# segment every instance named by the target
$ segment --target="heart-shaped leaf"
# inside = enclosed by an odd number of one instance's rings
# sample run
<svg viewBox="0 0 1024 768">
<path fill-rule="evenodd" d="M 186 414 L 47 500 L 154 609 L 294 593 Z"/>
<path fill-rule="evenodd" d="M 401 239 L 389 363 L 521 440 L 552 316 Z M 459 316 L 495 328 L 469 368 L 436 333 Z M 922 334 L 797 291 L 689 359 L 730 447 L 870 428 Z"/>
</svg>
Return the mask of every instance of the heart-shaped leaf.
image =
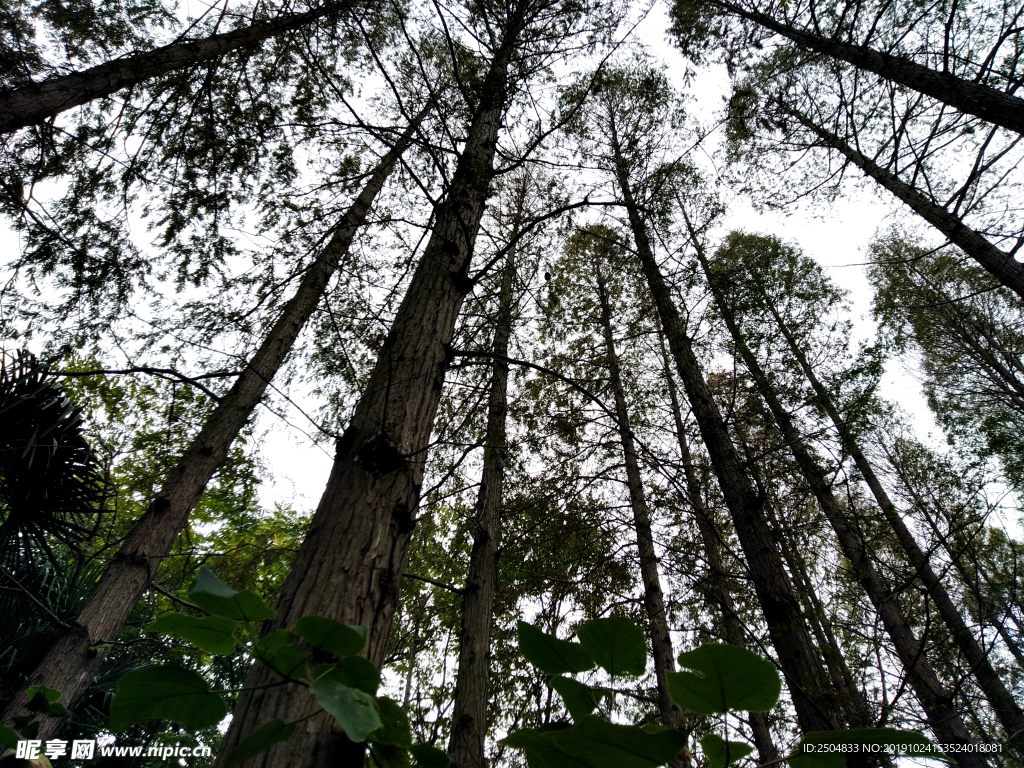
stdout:
<svg viewBox="0 0 1024 768">
<path fill-rule="evenodd" d="M 561 640 L 525 622 L 517 621 L 518 642 L 520 650 L 528 661 L 542 671 L 553 675 L 582 672 L 593 668 L 596 664 L 579 643 Z"/>
<path fill-rule="evenodd" d="M 583 624 L 576 633 L 584 650 L 603 668 L 613 675 L 640 676 L 646 671 L 647 645 L 645 636 L 642 630 L 630 620 L 623 617 L 614 616 L 605 618 L 591 620 Z"/>
<path fill-rule="evenodd" d="M 306 616 L 299 619 L 294 626 L 294 631 L 313 648 L 326 651 L 340 657 L 353 656 L 361 652 L 366 640 L 366 626 L 349 626 L 333 620 L 318 616 Z"/>
<path fill-rule="evenodd" d="M 118 732 L 137 722 L 157 718 L 175 722 L 187 730 L 197 730 L 215 725 L 221 721 L 227 713 L 227 706 L 220 696 L 212 692 L 204 680 L 196 673 L 177 666 L 158 666 L 134 671 L 121 678 L 111 705 L 109 723 L 111 731 Z"/>
<path fill-rule="evenodd" d="M 260 621 L 276 617 L 276 612 L 267 606 L 260 596 L 249 590 L 240 592 L 232 589 L 222 582 L 207 566 L 203 566 L 198 573 L 196 583 L 188 597 L 201 608 L 211 614 L 237 620 Z"/>
<path fill-rule="evenodd" d="M 722 644 L 706 644 L 693 651 L 679 655 L 679 662 L 684 671 L 667 674 L 668 690 L 673 700 L 683 708 L 699 714 L 713 714 L 734 711 L 768 712 L 776 704 L 781 690 L 781 678 L 773 665 L 765 659 L 741 647 Z"/>
<path fill-rule="evenodd" d="M 316 695 L 322 707 L 334 717 L 351 740 L 357 742 L 364 741 L 370 733 L 381 727 L 382 723 L 379 716 L 374 698 L 365 692 L 341 684 L 332 680 L 320 679 L 310 685 L 310 692 Z"/>
<path fill-rule="evenodd" d="M 233 635 L 238 626 L 237 621 L 221 616 L 195 617 L 180 613 L 170 613 L 159 617 L 148 625 L 145 630 L 148 634 L 173 635 L 191 643 L 207 653 L 227 655 L 233 653 L 236 647 L 236 641 Z"/>
<path fill-rule="evenodd" d="M 753 747 L 743 742 L 726 741 L 716 734 L 710 733 L 703 737 L 700 741 L 702 749 L 708 761 L 708 768 L 724 768 L 749 754 L 753 751 Z"/>
</svg>

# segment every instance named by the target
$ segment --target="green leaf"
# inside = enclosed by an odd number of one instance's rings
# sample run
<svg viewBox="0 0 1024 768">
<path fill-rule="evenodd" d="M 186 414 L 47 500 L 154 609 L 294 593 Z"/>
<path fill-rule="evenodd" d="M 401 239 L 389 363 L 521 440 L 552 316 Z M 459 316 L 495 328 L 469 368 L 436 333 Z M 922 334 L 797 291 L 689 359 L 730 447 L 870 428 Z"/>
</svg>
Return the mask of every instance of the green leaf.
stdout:
<svg viewBox="0 0 1024 768">
<path fill-rule="evenodd" d="M 530 768 L 595 768 L 593 763 L 582 760 L 569 754 L 551 739 L 553 732 L 549 731 L 545 732 L 528 729 L 522 729 L 512 733 L 498 743 L 524 751 Z"/>
<path fill-rule="evenodd" d="M 333 680 L 320 679 L 310 685 L 310 692 L 316 695 L 322 707 L 334 716 L 351 740 L 357 742 L 364 741 L 370 733 L 382 725 L 376 706 L 376 702 L 372 696 L 360 690 L 346 686 Z"/>
<path fill-rule="evenodd" d="M 593 712 L 599 704 L 601 696 L 597 691 L 570 678 L 555 676 L 550 681 L 551 687 L 558 693 L 574 721 L 578 721 Z"/>
<path fill-rule="evenodd" d="M 381 682 L 381 676 L 379 670 L 371 663 L 365 659 L 356 656 L 342 659 L 335 663 L 320 665 L 313 670 L 313 678 L 332 680 L 347 686 L 361 690 L 371 695 L 375 695 Z"/>
<path fill-rule="evenodd" d="M 17 747 L 17 742 L 23 737 L 15 730 L 8 726 L 0 725 L 0 747 L 8 747 L 13 749 Z"/>
<path fill-rule="evenodd" d="M 276 617 L 276 612 L 267 606 L 259 595 L 249 590 L 240 592 L 233 590 L 216 577 L 207 566 L 203 566 L 199 571 L 195 585 L 189 594 L 189 598 L 202 609 L 213 615 L 245 621 L 260 621 Z"/>
<path fill-rule="evenodd" d="M 196 673 L 177 666 L 161 666 L 142 669 L 125 675 L 119 682 L 111 705 L 109 723 L 111 731 L 118 732 L 137 722 L 155 718 L 169 720 L 178 724 L 187 730 L 197 730 L 215 725 L 221 721 L 227 713 L 227 706 L 221 697 L 211 691 L 204 680 Z"/>
<path fill-rule="evenodd" d="M 407 714 L 397 702 L 387 697 L 378 697 L 376 701 L 379 715 L 382 723 L 381 727 L 369 734 L 368 740 L 380 744 L 391 745 L 408 749 L 412 744 L 412 736 L 410 723 Z"/>
<path fill-rule="evenodd" d="M 369 751 L 369 768 L 412 768 L 411 758 L 407 749 L 389 744 L 373 743 Z"/>
<path fill-rule="evenodd" d="M 297 723 L 286 723 L 276 718 L 261 726 L 231 750 L 226 760 L 226 768 L 231 768 L 261 753 L 274 744 L 288 741 L 294 733 Z"/>
<path fill-rule="evenodd" d="M 43 686 L 29 686 L 26 691 L 27 695 L 30 699 L 41 696 L 43 700 L 49 704 L 57 702 L 61 696 L 60 692 L 54 689 Z"/>
<path fill-rule="evenodd" d="M 239 625 L 236 621 L 220 616 L 211 616 L 199 618 L 180 613 L 170 613 L 159 617 L 147 626 L 145 630 L 148 634 L 173 635 L 193 644 L 207 653 L 227 655 L 233 653 L 236 647 L 236 642 L 233 634 Z"/>
<path fill-rule="evenodd" d="M 655 733 L 644 732 L 640 727 L 617 725 L 594 715 L 588 715 L 576 726 L 552 733 L 549 738 L 569 754 L 587 762 L 595 768 L 656 768 L 672 761 L 687 744 L 687 736 L 682 731 L 668 730 Z"/>
<path fill-rule="evenodd" d="M 708 768 L 724 768 L 749 754 L 753 751 L 753 747 L 743 742 L 726 741 L 714 733 L 709 733 L 700 740 L 701 747 L 708 761 Z"/>
<path fill-rule="evenodd" d="M 767 660 L 741 647 L 723 644 L 706 644 L 693 651 L 679 655 L 679 662 L 684 671 L 667 674 L 668 690 L 673 700 L 683 708 L 699 714 L 713 714 L 731 711 L 746 711 L 765 712 L 771 710 L 777 701 L 781 690 L 781 680 L 774 666 Z"/>
<path fill-rule="evenodd" d="M 424 744 L 415 744 L 409 749 L 415 761 L 416 768 L 448 768 L 451 764 L 451 760 L 447 753 L 442 750 L 432 746 Z"/>
<path fill-rule="evenodd" d="M 537 668 L 546 673 L 556 675 L 566 673 L 576 673 L 586 671 L 594 667 L 595 663 L 579 643 L 561 640 L 525 622 L 517 621 L 518 642 L 520 650 L 526 659 Z"/>
<path fill-rule="evenodd" d="M 299 619 L 294 626 L 294 632 L 304 639 L 309 645 L 316 649 L 325 651 L 341 657 L 354 656 L 362 650 L 366 640 L 366 626 L 356 627 L 345 625 L 333 620 L 317 616 L 306 616 Z"/>
<path fill-rule="evenodd" d="M 284 677 L 296 679 L 305 679 L 305 665 L 312 654 L 291 644 L 296 635 L 288 630 L 279 630 L 260 639 L 254 647 L 254 657 L 258 663 L 268 667 Z"/>
<path fill-rule="evenodd" d="M 635 676 L 641 675 L 646 671 L 647 648 L 646 639 L 642 630 L 630 620 L 623 617 L 610 617 L 588 621 L 583 624 L 576 633 L 584 650 L 603 668 L 611 674 Z"/>
<path fill-rule="evenodd" d="M 858 745 L 858 754 L 891 755 L 948 760 L 947 756 L 927 738 L 918 732 L 887 728 L 874 729 L 856 729 L 806 733 L 796 751 L 797 755 L 788 761 L 793 768 L 845 768 L 846 756 L 843 752 L 827 751 L 815 751 L 814 748 L 824 745 L 843 744 Z"/>
</svg>

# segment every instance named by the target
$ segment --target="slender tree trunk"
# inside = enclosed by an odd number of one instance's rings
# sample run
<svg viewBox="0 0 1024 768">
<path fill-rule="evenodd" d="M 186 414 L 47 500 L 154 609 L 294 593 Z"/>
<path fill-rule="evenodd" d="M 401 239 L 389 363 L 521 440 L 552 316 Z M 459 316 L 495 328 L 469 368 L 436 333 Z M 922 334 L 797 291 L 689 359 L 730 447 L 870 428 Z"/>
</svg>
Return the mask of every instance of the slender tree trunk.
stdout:
<svg viewBox="0 0 1024 768">
<path fill-rule="evenodd" d="M 711 577 L 711 584 L 707 591 L 712 600 L 718 604 L 721 613 L 726 642 L 741 647 L 746 647 L 744 628 L 737 614 L 720 555 L 720 544 L 709 513 L 703 502 L 700 483 L 689 447 L 683 422 L 679 398 L 663 338 L 659 336 L 666 378 L 683 467 L 687 498 L 695 514 Z M 761 765 L 778 759 L 779 754 L 772 737 L 766 712 L 748 712 L 748 719 Z"/>
<path fill-rule="evenodd" d="M 605 280 L 599 263 L 595 265 L 598 294 L 601 310 L 601 322 L 610 382 L 615 402 L 616 420 L 625 464 L 627 484 L 637 540 L 641 577 L 644 589 L 644 603 L 648 618 L 648 627 L 657 684 L 657 699 L 663 725 L 679 729 L 682 725 L 681 712 L 668 692 L 667 673 L 675 671 L 675 662 L 651 525 L 649 509 L 646 498 L 622 383 L 621 366 L 615 347 L 611 321 L 612 314 Z"/>
<path fill-rule="evenodd" d="M 841 729 L 842 725 L 836 693 L 821 666 L 816 649 L 803 622 L 801 611 L 762 509 L 765 500 L 756 494 L 732 443 L 712 392 L 706 381 L 667 285 L 658 266 L 630 186 L 627 169 L 616 146 L 616 177 L 628 215 L 637 253 L 669 343 L 669 347 L 698 424 L 749 567 L 753 583 L 782 669 L 786 677 L 800 726 L 804 732 Z"/>
<path fill-rule="evenodd" d="M 286 32 L 302 28 L 330 15 L 347 12 L 360 5 L 360 0 L 343 0 L 339 2 L 326 2 L 318 8 L 303 13 L 283 15 L 279 18 L 197 40 L 175 42 L 150 51 L 126 56 L 81 71 L 55 77 L 0 94 L 0 135 L 53 117 L 63 111 L 112 94 L 123 89 L 189 66 L 209 62 L 239 48 L 256 48 L 267 39 Z"/>
<path fill-rule="evenodd" d="M 890 192 L 948 238 L 950 242 L 972 258 L 1002 284 L 1024 299 L 1024 265 L 1016 261 L 1013 256 L 999 249 L 978 232 L 970 228 L 957 216 L 930 200 L 915 188 L 904 182 L 852 147 L 841 138 L 817 125 L 801 113 L 783 104 L 782 109 L 819 137 L 824 144 L 838 151 L 864 173 Z"/>
<path fill-rule="evenodd" d="M 772 509 L 768 509 L 769 522 L 777 532 L 781 551 L 792 575 L 794 589 L 805 608 L 806 621 L 820 649 L 825 666 L 836 689 L 840 692 L 845 717 L 850 726 L 859 728 L 872 726 L 872 720 L 868 703 L 857 686 L 827 617 L 825 609 L 815 589 L 804 558 L 800 554 L 797 547 Z"/>
<path fill-rule="evenodd" d="M 941 743 L 955 748 L 974 743 L 966 726 L 953 706 L 952 697 L 942 684 L 928 660 L 923 644 L 916 636 L 907 618 L 878 573 L 865 542 L 858 534 L 835 497 L 826 475 L 809 449 L 794 422 L 747 343 L 727 301 L 723 290 L 712 272 L 701 247 L 694 238 L 697 254 L 720 312 L 728 328 L 743 362 L 768 406 L 799 469 L 834 531 L 843 553 L 851 563 L 854 573 L 881 619 L 928 719 L 929 724 Z M 971 751 L 953 751 L 953 757 L 962 768 L 985 765 L 987 761 L 981 754 Z M 860 700 L 854 703 L 866 708 L 866 704 L 855 687 L 847 685 Z"/>
<path fill-rule="evenodd" d="M 213 474 L 223 464 L 231 444 L 249 418 L 313 312 L 341 261 L 345 258 L 356 233 L 399 158 L 411 141 L 423 113 L 380 161 L 323 250 L 304 275 L 294 296 L 286 303 L 282 313 L 228 393 L 224 395 L 176 465 L 83 606 L 71 629 L 59 638 L 4 714 L 4 721 L 32 713 L 26 709 L 28 686 L 46 686 L 61 692 L 63 701 L 71 705 L 86 691 L 104 657 L 103 643 L 116 639 L 134 607 L 154 579 L 159 564 L 184 526 Z M 62 722 L 54 717 L 41 720 L 40 739 L 53 735 Z"/>
<path fill-rule="evenodd" d="M 489 395 L 482 476 L 474 515 L 474 533 L 466 584 L 463 594 L 459 646 L 459 659 L 451 720 L 452 724 L 448 751 L 455 768 L 485 768 L 487 763 L 484 752 L 487 723 L 488 684 L 491 656 L 491 636 L 500 539 L 500 512 L 507 454 L 507 395 L 509 368 L 507 358 L 512 326 L 515 248 L 508 253 L 501 280 L 496 326 L 492 348 L 495 355 L 491 363 L 492 374 Z M 517 220 L 513 230 L 514 237 L 521 223 Z M 522 215 L 521 204 L 517 215 Z"/>
<path fill-rule="evenodd" d="M 817 402 L 833 422 L 845 450 L 849 453 L 868 486 L 915 572 L 927 589 L 943 621 L 1003 727 L 1010 741 L 1019 740 L 1024 733 L 1024 714 L 997 674 L 988 657 L 967 625 L 932 566 L 885 490 L 824 385 L 820 382 L 802 349 L 767 294 L 762 290 L 765 306 L 770 312 L 814 390 Z"/>
<path fill-rule="evenodd" d="M 773 32 L 783 35 L 804 48 L 838 59 L 929 96 L 963 113 L 972 115 L 1020 134 L 1024 134 L 1024 100 L 974 81 L 966 80 L 948 72 L 937 71 L 906 58 L 878 51 L 868 47 L 842 42 L 835 38 L 827 38 L 787 25 L 767 15 L 721 0 L 711 0 L 712 4 L 729 13 L 751 21 Z"/>
<path fill-rule="evenodd" d="M 413 530 L 429 440 L 442 389 L 458 313 L 471 284 L 468 272 L 493 173 L 493 162 L 508 91 L 508 71 L 519 29 L 511 29 L 489 68 L 449 190 L 436 209 L 434 228 L 351 420 L 337 444 L 336 460 L 311 526 L 277 600 L 277 617 L 266 626 L 267 633 L 290 626 L 305 615 L 318 615 L 369 629 L 365 657 L 377 666 L 384 660 L 409 542 Z M 350 742 L 330 715 L 321 710 L 306 688 L 294 684 L 278 685 L 274 672 L 254 665 L 234 711 L 234 717 L 215 764 L 223 768 L 229 750 L 269 720 L 302 721 L 292 739 L 244 763 L 252 768 L 320 768 L 363 765 L 364 745 Z"/>
</svg>

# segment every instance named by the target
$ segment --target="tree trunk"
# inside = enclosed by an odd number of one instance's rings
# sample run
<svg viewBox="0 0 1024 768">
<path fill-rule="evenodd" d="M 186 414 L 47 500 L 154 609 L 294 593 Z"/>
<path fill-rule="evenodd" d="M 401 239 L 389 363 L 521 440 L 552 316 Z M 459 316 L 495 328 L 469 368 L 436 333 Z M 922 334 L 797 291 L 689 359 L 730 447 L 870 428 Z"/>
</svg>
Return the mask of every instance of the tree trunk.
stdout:
<svg viewBox="0 0 1024 768">
<path fill-rule="evenodd" d="M 637 540 L 641 577 L 644 589 L 644 603 L 648 618 L 648 629 L 657 684 L 657 699 L 663 725 L 679 729 L 682 725 L 681 712 L 668 692 L 667 673 L 675 671 L 675 661 L 653 538 L 649 511 L 640 473 L 638 458 L 623 389 L 620 363 L 616 352 L 611 322 L 612 315 L 605 281 L 599 263 L 595 265 L 598 294 L 601 310 L 601 322 L 610 382 L 615 401 L 616 421 L 622 447 L 627 483 Z"/>
<path fill-rule="evenodd" d="M 663 337 L 659 336 L 666 378 L 684 472 L 687 499 L 694 511 L 711 575 L 711 586 L 706 591 L 720 609 L 726 641 L 739 647 L 746 647 L 745 631 L 736 611 L 720 555 L 720 544 L 710 516 L 702 498 L 700 481 L 697 475 L 687 440 L 677 391 Z M 748 718 L 760 764 L 770 763 L 780 756 L 774 744 L 767 715 L 762 712 L 748 712 Z"/>
<path fill-rule="evenodd" d="M 616 147 L 616 176 L 628 215 L 637 253 L 669 343 L 669 347 L 695 416 L 749 567 L 753 583 L 783 672 L 786 677 L 801 729 L 805 732 L 840 729 L 843 725 L 839 712 L 837 696 L 820 664 L 815 647 L 803 622 L 801 612 L 762 509 L 765 500 L 756 494 L 732 443 L 712 392 L 705 379 L 668 288 L 658 266 L 630 186 L 627 170 Z"/>
<path fill-rule="evenodd" d="M 773 32 L 783 35 L 806 49 L 838 59 L 929 96 L 965 114 L 970 114 L 1019 134 L 1024 134 L 1024 100 L 974 81 L 965 80 L 948 72 L 937 71 L 908 59 L 875 50 L 869 47 L 842 42 L 834 38 L 826 38 L 787 25 L 757 11 L 749 10 L 723 0 L 710 0 L 713 4 L 732 14 L 753 22 Z"/>
<path fill-rule="evenodd" d="M 147 52 L 134 54 L 95 66 L 83 71 L 50 78 L 0 95 L 0 134 L 12 132 L 21 128 L 53 117 L 63 111 L 112 94 L 123 89 L 189 66 L 209 62 L 238 48 L 255 48 L 268 38 L 304 27 L 324 17 L 346 11 L 358 6 L 360 0 L 343 0 L 339 2 L 327 2 L 318 8 L 303 13 L 283 15 L 279 18 L 193 41 L 175 42 Z"/>
<path fill-rule="evenodd" d="M 849 145 L 841 138 L 825 130 L 797 111 L 784 105 L 782 109 L 820 138 L 823 143 L 839 152 L 881 186 L 888 190 L 930 224 L 947 237 L 950 242 L 972 258 L 1002 284 L 1024 299 L 1024 265 L 1016 261 L 1013 256 L 999 249 L 978 232 L 966 226 L 960 218 L 933 202 L 912 186 L 904 182 Z"/>
<path fill-rule="evenodd" d="M 86 691 L 105 655 L 104 642 L 116 639 L 135 606 L 153 580 L 162 558 L 166 555 L 214 473 L 223 464 L 231 444 L 252 413 L 322 297 L 328 283 L 349 250 L 354 237 L 401 154 L 407 148 L 424 112 L 404 133 L 394 148 L 379 162 L 321 254 L 307 270 L 294 296 L 286 303 L 282 313 L 228 393 L 222 397 L 201 430 L 178 461 L 144 515 L 139 520 L 80 611 L 71 629 L 59 638 L 4 714 L 3 721 L 32 713 L 26 709 L 28 686 L 46 686 L 62 692 L 62 700 L 71 706 Z M 40 738 L 52 737 L 62 722 L 55 718 L 41 719 Z"/>
<path fill-rule="evenodd" d="M 458 667 L 451 720 L 452 724 L 448 749 L 454 768 L 487 768 L 484 749 L 487 726 L 488 680 L 490 668 L 493 610 L 500 542 L 500 514 L 507 453 L 507 395 L 509 368 L 507 360 L 512 325 L 515 248 L 509 251 L 501 279 L 499 301 L 493 345 L 492 374 L 489 395 L 482 476 L 475 508 L 473 542 L 468 573 L 462 600 L 462 618 L 460 630 Z M 517 234 L 520 223 L 517 218 L 512 237 Z"/>
<path fill-rule="evenodd" d="M 472 285 L 468 275 L 473 249 L 493 173 L 494 156 L 508 91 L 508 70 L 516 34 L 514 29 L 496 54 L 480 90 L 480 96 L 448 193 L 435 210 L 434 228 L 347 429 L 338 441 L 335 462 L 311 526 L 277 600 L 277 617 L 267 625 L 266 632 L 289 627 L 305 615 L 317 615 L 369 629 L 365 658 L 379 666 L 384 659 L 410 537 L 413 530 L 429 440 L 449 360 L 450 346 L 460 308 Z M 228 752 L 271 718 L 302 722 L 288 744 L 276 745 L 244 764 L 252 768 L 312 768 L 362 765 L 364 745 L 350 742 L 330 715 L 321 710 L 306 689 L 295 684 L 275 685 L 279 678 L 263 666 L 253 666 L 234 711 L 234 718 L 215 763 L 223 768 Z"/>
<path fill-rule="evenodd" d="M 853 459 L 912 566 L 931 596 L 941 617 L 957 646 L 963 654 L 974 676 L 1011 741 L 1024 734 L 1024 714 L 997 674 L 984 651 L 968 627 L 930 563 L 928 557 L 921 549 L 885 490 L 824 385 L 819 381 L 801 348 L 767 294 L 762 290 L 762 296 L 766 305 L 809 381 L 815 393 L 817 402 L 833 422 L 844 448 Z"/>
<path fill-rule="evenodd" d="M 866 545 L 858 535 L 835 497 L 825 474 L 817 462 L 746 342 L 721 289 L 715 279 L 699 244 L 695 244 L 697 254 L 718 307 L 747 369 L 768 406 L 802 474 L 836 535 L 843 553 L 850 562 L 854 572 L 883 623 L 932 729 L 941 744 L 953 746 L 952 755 L 961 768 L 980 768 L 988 763 L 982 754 L 972 751 L 954 751 L 973 742 L 964 722 L 952 705 L 952 697 L 945 689 L 928 660 L 924 648 L 899 606 L 879 575 Z M 864 707 L 866 703 L 855 688 L 850 693 L 861 698 L 853 704 Z M 862 722 L 860 727 L 867 727 L 870 723 Z"/>
</svg>

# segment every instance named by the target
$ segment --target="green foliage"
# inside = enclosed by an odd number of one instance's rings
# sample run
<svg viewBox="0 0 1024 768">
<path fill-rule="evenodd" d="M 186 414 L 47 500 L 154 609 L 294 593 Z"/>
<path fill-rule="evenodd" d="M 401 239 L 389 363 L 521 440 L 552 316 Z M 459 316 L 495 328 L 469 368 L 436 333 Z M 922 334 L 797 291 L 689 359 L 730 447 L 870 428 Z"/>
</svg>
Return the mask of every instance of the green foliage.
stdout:
<svg viewBox="0 0 1024 768">
<path fill-rule="evenodd" d="M 570 678 L 555 676 L 548 683 L 562 698 L 575 724 L 557 723 L 544 728 L 516 730 L 500 743 L 523 751 L 531 768 L 656 768 L 670 762 L 688 745 L 687 733 L 655 725 L 639 727 L 616 724 L 593 713 L 607 691 L 587 686 Z M 669 674 L 669 690 L 673 700 L 685 710 L 703 715 L 725 715 L 736 712 L 767 712 L 775 706 L 781 693 L 781 678 L 771 662 L 746 649 L 732 645 L 708 644 L 678 657 L 683 672 Z M 932 749 L 928 740 L 919 733 L 887 728 L 808 733 L 795 751 L 784 759 L 799 768 L 840 768 L 846 762 L 843 752 L 813 752 L 813 746 L 821 744 L 848 744 L 867 745 L 867 751 L 894 754 L 909 753 L 922 754 L 921 747 Z M 619 655 L 622 648 L 632 649 L 638 627 L 627 628 L 622 622 L 603 619 L 585 623 L 576 634 L 588 638 L 584 644 L 595 658 L 628 658 L 630 654 Z M 710 732 L 699 740 L 709 768 L 726 768 L 754 751 L 746 742 L 730 741 Z M 564 666 L 560 655 L 549 650 L 558 647 L 553 638 L 528 624 L 519 622 L 533 631 L 520 632 L 520 646 L 550 666 Z M 619 663 L 608 663 L 607 671 L 625 668 Z"/>
<path fill-rule="evenodd" d="M 173 635 L 193 644 L 202 650 L 212 654 L 232 654 L 237 644 L 233 635 L 238 627 L 238 621 L 220 616 L 196 617 L 179 613 L 163 614 L 146 627 L 146 633 L 160 635 Z"/>
<path fill-rule="evenodd" d="M 217 578 L 209 568 L 204 566 L 199 572 L 196 583 L 189 595 L 192 601 L 211 614 L 241 621 L 260 621 L 274 618 L 277 614 L 263 602 L 262 598 L 254 592 L 247 590 L 240 592 L 232 589 Z"/>
<path fill-rule="evenodd" d="M 226 760 L 226 768 L 231 768 L 259 754 L 274 744 L 288 741 L 292 736 L 297 726 L 296 722 L 287 724 L 276 718 L 263 725 L 234 747 Z"/>
<path fill-rule="evenodd" d="M 520 621 L 516 623 L 520 650 L 525 658 L 537 668 L 549 674 L 576 673 L 592 669 L 596 664 L 580 643 L 561 640 L 548 634 L 528 623 Z"/>
<path fill-rule="evenodd" d="M 647 651 L 646 639 L 642 630 L 635 624 L 624 617 L 610 617 L 588 621 L 577 629 L 577 636 L 584 651 L 590 655 L 596 663 L 612 675 L 640 676 L 646 670 Z"/>
<path fill-rule="evenodd" d="M 556 676 L 550 679 L 549 684 L 558 693 L 574 721 L 578 722 L 591 713 L 599 706 L 602 696 L 602 691 L 585 685 L 571 678 Z"/>
<path fill-rule="evenodd" d="M 742 742 L 726 741 L 716 734 L 710 733 L 701 738 L 700 743 L 703 752 L 708 761 L 708 768 L 725 768 L 754 751 L 752 746 Z"/>
<path fill-rule="evenodd" d="M 383 725 L 377 710 L 373 696 L 330 679 L 321 678 L 310 684 L 310 692 L 314 694 L 322 707 L 331 713 L 345 731 L 347 736 L 354 741 L 364 741 L 369 734 Z"/>
<path fill-rule="evenodd" d="M 395 700 L 375 695 L 381 681 L 379 669 L 358 654 L 365 646 L 366 628 L 348 626 L 323 617 L 307 616 L 297 621 L 293 629 L 278 629 L 246 647 L 249 655 L 285 679 L 305 684 L 324 710 L 330 713 L 353 742 L 371 741 L 371 754 L 379 767 L 410 766 L 410 754 L 417 756 L 417 765 L 439 765 L 444 752 L 423 750 L 423 745 L 413 745 L 408 717 Z M 228 710 L 222 691 L 214 691 L 198 673 L 174 665 L 147 667 L 125 675 L 120 681 L 111 706 L 109 728 L 117 733 L 142 720 L 156 718 L 173 721 L 189 731 L 217 725 Z M 148 633 L 173 635 L 190 642 L 206 654 L 228 654 L 244 643 L 242 628 L 277 615 L 255 592 L 232 590 L 206 567 L 201 568 L 188 598 L 212 615 L 200 617 L 176 613 L 161 616 L 147 627 Z M 236 746 L 228 756 L 227 766 L 237 765 L 277 743 L 286 742 L 294 734 L 297 724 L 274 719 L 264 724 Z M 42 702 L 55 701 L 59 693 L 42 688 L 37 696 Z M 312 666 L 313 661 L 332 657 L 333 661 Z"/>
<path fill-rule="evenodd" d="M 415 761 L 416 768 L 447 768 L 451 765 L 451 761 L 447 754 L 438 748 L 424 744 L 416 744 L 409 750 Z"/>
<path fill-rule="evenodd" d="M 134 723 L 151 718 L 170 720 L 189 730 L 197 730 L 219 723 L 227 713 L 227 705 L 219 695 L 211 691 L 205 680 L 196 673 L 177 666 L 168 665 L 142 669 L 124 676 L 118 683 L 117 692 L 111 705 L 110 728 L 115 732 L 123 730 Z"/>
<path fill-rule="evenodd" d="M 702 714 L 716 714 L 731 711 L 750 711 L 765 712 L 774 708 L 781 691 L 781 679 L 773 664 L 745 648 L 722 644 L 706 644 L 695 650 L 680 655 L 679 662 L 684 671 L 668 674 L 668 684 L 670 695 L 682 708 Z"/>
<path fill-rule="evenodd" d="M 74 403 L 53 380 L 48 367 L 26 352 L 10 358 L 3 352 L 0 368 L 0 479 L 0 562 L 8 567 L 37 549 L 54 559 L 54 540 L 76 552 L 92 528 L 103 503 L 103 486 L 95 455 L 85 436 L 83 409 Z"/>
<path fill-rule="evenodd" d="M 332 620 L 316 616 L 307 616 L 297 620 L 293 631 L 314 649 L 324 651 L 340 656 L 353 656 L 361 651 L 366 641 L 366 626 L 351 627 Z"/>
</svg>

